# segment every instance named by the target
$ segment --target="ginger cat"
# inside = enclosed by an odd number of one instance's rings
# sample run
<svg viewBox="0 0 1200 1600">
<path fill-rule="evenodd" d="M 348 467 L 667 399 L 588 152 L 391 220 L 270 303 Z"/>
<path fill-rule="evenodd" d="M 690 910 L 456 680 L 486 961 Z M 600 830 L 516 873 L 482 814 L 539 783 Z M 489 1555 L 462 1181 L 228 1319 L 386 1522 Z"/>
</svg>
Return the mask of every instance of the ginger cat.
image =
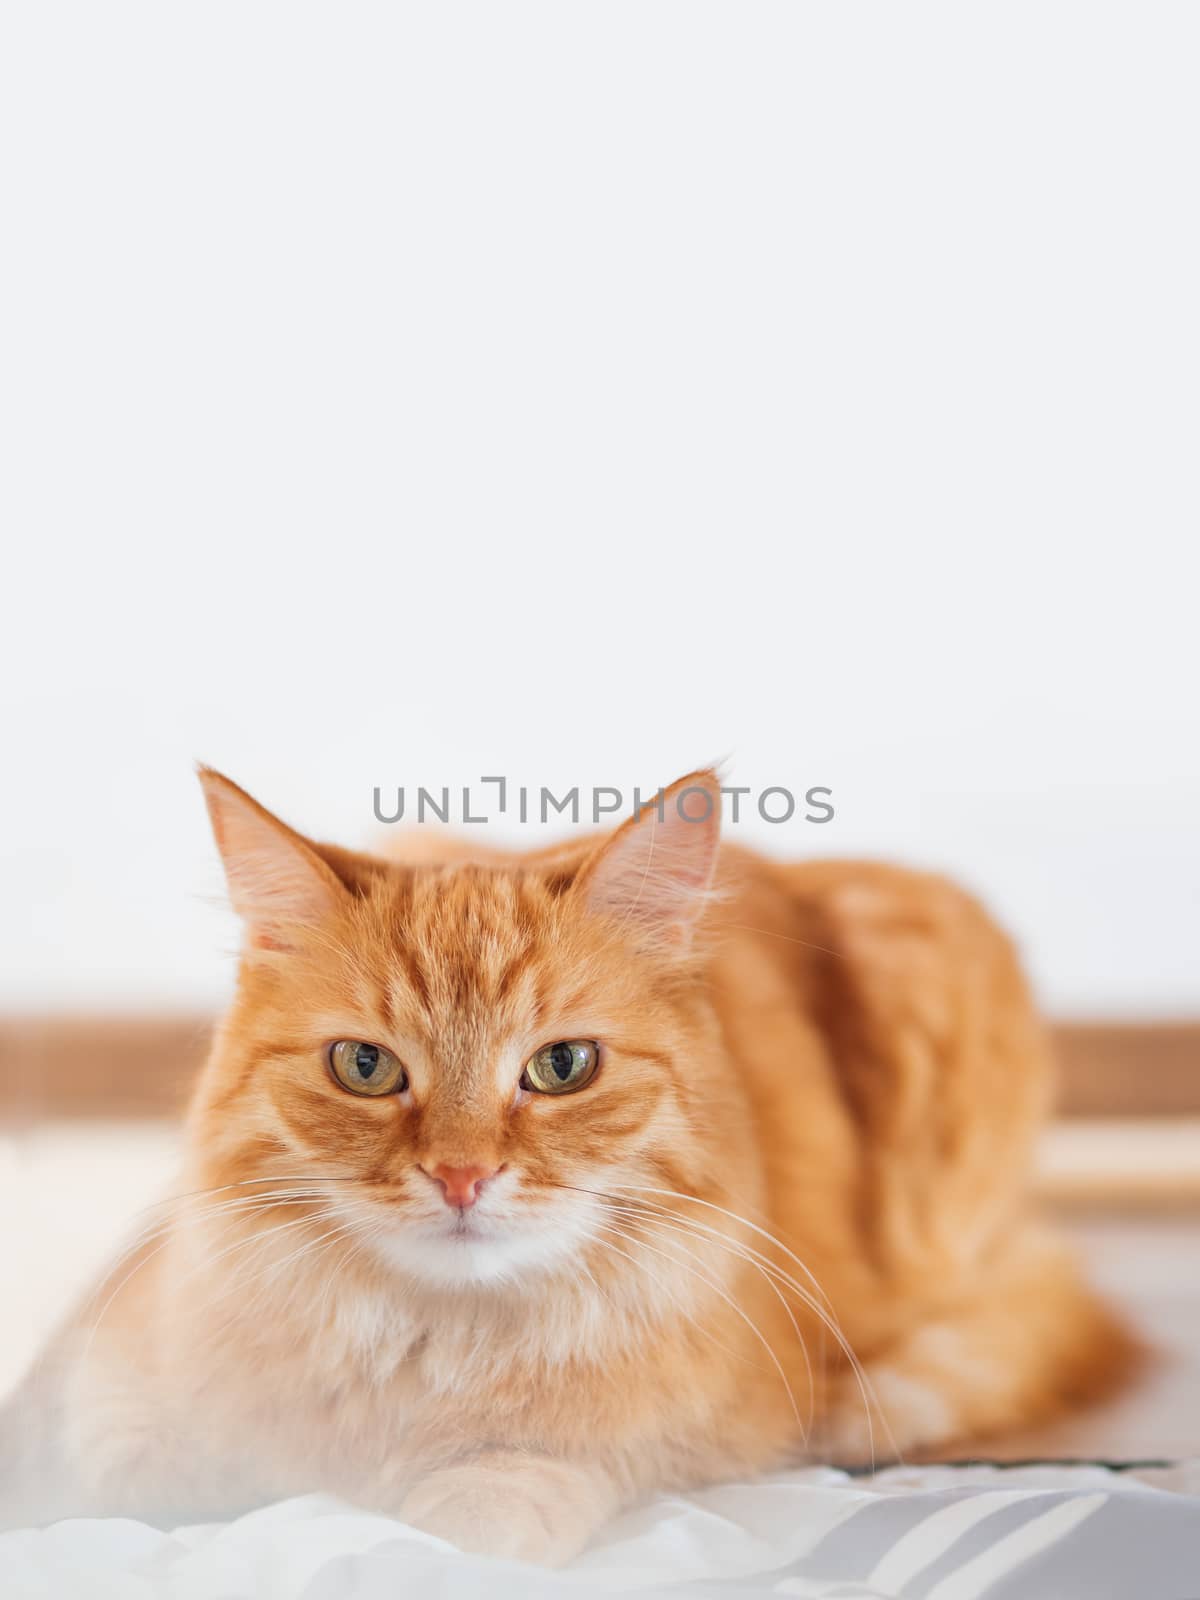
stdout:
<svg viewBox="0 0 1200 1600">
<path fill-rule="evenodd" d="M 808 1459 L 858 1463 L 1029 1424 L 1118 1381 L 1134 1349 L 1058 1247 L 1030 1223 L 1023 1194 L 1033 1136 L 1047 1108 L 1047 1047 L 1009 943 L 970 897 L 938 878 L 866 863 L 776 864 L 718 842 L 719 784 L 711 771 L 690 775 L 609 837 L 524 857 L 413 866 L 314 843 L 287 828 L 225 777 L 201 774 L 234 905 L 247 928 L 237 992 L 193 1097 L 180 1190 L 61 1332 L 10 1412 L 28 1435 L 20 1480 L 37 1507 L 175 1519 L 222 1514 L 288 1494 L 323 1488 L 481 1551 L 554 1564 L 568 1559 L 619 1509 L 649 1491 L 692 1487 Z"/>
</svg>

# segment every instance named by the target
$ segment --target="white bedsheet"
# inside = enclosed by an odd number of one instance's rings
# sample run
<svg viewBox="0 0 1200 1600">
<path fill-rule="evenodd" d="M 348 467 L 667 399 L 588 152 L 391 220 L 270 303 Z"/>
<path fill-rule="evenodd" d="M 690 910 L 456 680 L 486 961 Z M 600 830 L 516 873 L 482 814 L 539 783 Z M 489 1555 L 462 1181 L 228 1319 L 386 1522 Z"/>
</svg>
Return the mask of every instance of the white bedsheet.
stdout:
<svg viewBox="0 0 1200 1600">
<path fill-rule="evenodd" d="M 861 1480 L 827 1469 L 811 1469 L 655 1502 L 622 1518 L 580 1559 L 558 1573 L 466 1557 L 430 1536 L 320 1496 L 286 1501 L 229 1523 L 181 1528 L 167 1534 L 131 1520 L 78 1520 L 0 1535 L 0 1595 L 10 1600 L 319 1600 L 473 1599 L 482 1595 L 538 1600 L 577 1595 L 892 1597 L 952 1600 L 1190 1600 L 1200 1594 L 1200 1461 L 1163 1469 L 1114 1472 L 1095 1466 L 895 1468 Z"/>
</svg>

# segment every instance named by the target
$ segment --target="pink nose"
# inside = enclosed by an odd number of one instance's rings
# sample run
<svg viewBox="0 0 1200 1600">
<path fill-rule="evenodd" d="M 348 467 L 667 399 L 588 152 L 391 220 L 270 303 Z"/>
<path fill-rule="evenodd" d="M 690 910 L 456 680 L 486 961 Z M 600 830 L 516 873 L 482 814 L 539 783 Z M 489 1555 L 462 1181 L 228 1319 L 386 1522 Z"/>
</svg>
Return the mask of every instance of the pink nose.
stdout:
<svg viewBox="0 0 1200 1600">
<path fill-rule="evenodd" d="M 437 1164 L 428 1174 L 441 1186 L 446 1205 L 462 1209 L 468 1208 L 475 1204 L 480 1189 L 484 1182 L 495 1176 L 500 1168 L 488 1168 L 476 1165 L 460 1166 Z"/>
</svg>

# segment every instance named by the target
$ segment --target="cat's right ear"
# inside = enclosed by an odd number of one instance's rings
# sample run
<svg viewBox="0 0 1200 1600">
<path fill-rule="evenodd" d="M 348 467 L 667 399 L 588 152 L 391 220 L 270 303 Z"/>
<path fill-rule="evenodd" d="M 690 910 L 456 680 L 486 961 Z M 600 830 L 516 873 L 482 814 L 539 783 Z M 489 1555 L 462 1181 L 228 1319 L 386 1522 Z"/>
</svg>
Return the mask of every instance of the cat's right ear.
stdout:
<svg viewBox="0 0 1200 1600">
<path fill-rule="evenodd" d="M 252 943 L 262 948 L 286 948 L 290 931 L 319 922 L 346 901 L 347 891 L 330 865 L 319 856 L 307 840 L 279 820 L 223 774 L 203 766 L 198 769 L 218 850 L 222 856 L 232 906 L 247 926 Z"/>
</svg>

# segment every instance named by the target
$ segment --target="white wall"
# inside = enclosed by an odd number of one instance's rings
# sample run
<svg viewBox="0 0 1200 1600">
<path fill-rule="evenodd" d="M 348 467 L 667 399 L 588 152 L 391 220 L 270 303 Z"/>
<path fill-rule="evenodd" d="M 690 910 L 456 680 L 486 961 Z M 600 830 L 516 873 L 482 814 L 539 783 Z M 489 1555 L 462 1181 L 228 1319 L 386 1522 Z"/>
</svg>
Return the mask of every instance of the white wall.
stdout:
<svg viewBox="0 0 1200 1600">
<path fill-rule="evenodd" d="M 11 8 L 0 27 L 0 113 L 15 160 L 3 174 L 3 525 L 10 536 L 0 701 L 6 731 L 0 1005 L 210 1004 L 226 990 L 233 940 L 189 762 L 219 764 L 301 826 L 356 842 L 370 834 L 372 785 L 456 784 L 500 770 L 531 785 L 652 784 L 718 755 L 739 783 L 833 787 L 835 822 L 741 831 L 780 853 L 879 851 L 960 871 L 1021 934 L 1047 1001 L 1060 1012 L 1159 1014 L 1200 1010 L 1196 600 L 1200 227 L 1195 203 L 1200 13 L 1188 6 L 830 7 L 657 5 Z"/>
</svg>

